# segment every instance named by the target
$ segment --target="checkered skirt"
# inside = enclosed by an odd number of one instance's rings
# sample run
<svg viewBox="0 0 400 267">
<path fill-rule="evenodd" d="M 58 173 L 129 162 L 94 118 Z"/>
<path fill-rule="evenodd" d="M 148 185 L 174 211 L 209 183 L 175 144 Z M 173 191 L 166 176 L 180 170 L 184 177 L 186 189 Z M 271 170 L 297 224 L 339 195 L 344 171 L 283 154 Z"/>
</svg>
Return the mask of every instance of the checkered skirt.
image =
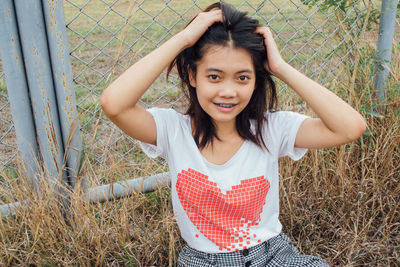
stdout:
<svg viewBox="0 0 400 267">
<path fill-rule="evenodd" d="M 289 237 L 283 233 L 280 233 L 279 235 L 253 247 L 246 249 L 233 252 L 223 253 L 207 253 L 195 250 L 186 244 L 181 251 L 178 258 L 178 267 L 190 267 L 227 266 L 231 267 L 238 266 L 255 266 L 259 267 L 264 266 L 272 267 L 279 266 L 291 267 L 300 266 L 329 266 L 323 259 L 313 256 L 300 254 L 296 247 L 292 243 Z"/>
</svg>

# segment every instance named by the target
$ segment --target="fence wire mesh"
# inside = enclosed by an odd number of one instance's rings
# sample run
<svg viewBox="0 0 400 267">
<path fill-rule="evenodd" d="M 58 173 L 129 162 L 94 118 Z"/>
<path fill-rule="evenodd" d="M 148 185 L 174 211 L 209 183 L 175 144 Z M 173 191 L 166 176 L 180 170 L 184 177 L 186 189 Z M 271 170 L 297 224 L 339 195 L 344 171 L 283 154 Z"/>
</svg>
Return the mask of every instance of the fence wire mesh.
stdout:
<svg viewBox="0 0 400 267">
<path fill-rule="evenodd" d="M 166 166 L 159 160 L 151 161 L 144 156 L 137 143 L 116 128 L 102 113 L 99 103 L 100 96 L 104 89 L 120 74 L 136 61 L 153 50 L 184 27 L 194 15 L 214 1 L 182 0 L 178 1 L 158 0 L 64 0 L 64 7 L 77 104 L 83 139 L 85 158 L 81 171 L 82 175 L 88 176 L 96 184 L 166 171 Z M 356 40 L 364 22 L 366 7 L 362 0 L 335 1 L 336 5 L 327 7 L 326 1 L 293 0 L 250 1 L 233 0 L 227 2 L 244 11 L 272 29 L 283 57 L 298 69 L 331 89 L 339 90 L 341 82 L 347 79 L 344 70 L 352 67 Z M 17 149 L 3 72 L 0 64 L 0 162 L 2 170 L 14 172 L 16 167 Z M 140 104 L 146 107 L 158 106 L 172 107 L 182 111 L 185 102 L 179 86 L 179 81 L 174 74 L 167 82 L 164 73 L 154 83 L 141 99 Z M 305 104 L 284 85 L 280 84 L 279 102 L 282 107 L 301 110 Z"/>
<path fill-rule="evenodd" d="M 1 61 L 0 62 L 0 172 L 0 179 L 4 175 L 6 175 L 11 178 L 17 178 L 16 169 L 16 160 L 18 156 L 18 151 L 15 134 L 13 122 L 8 99 L 4 71 L 3 73 Z M 1 185 L 3 183 L 3 179 L 0 180 Z"/>
</svg>

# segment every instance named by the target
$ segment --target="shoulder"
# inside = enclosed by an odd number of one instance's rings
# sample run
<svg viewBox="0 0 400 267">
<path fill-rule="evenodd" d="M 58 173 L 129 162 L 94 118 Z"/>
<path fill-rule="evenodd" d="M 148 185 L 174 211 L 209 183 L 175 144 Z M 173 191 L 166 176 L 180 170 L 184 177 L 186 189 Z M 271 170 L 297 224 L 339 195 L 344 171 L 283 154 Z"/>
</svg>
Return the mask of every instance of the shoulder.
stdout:
<svg viewBox="0 0 400 267">
<path fill-rule="evenodd" d="M 174 131 L 180 128 L 187 128 L 187 125 L 190 124 L 190 119 L 188 115 L 185 115 L 171 108 L 164 108 L 154 107 L 147 110 L 153 117 L 156 123 L 158 129 L 162 128 L 168 131 Z"/>
<path fill-rule="evenodd" d="M 176 144 L 177 140 L 181 140 L 184 133 L 187 128 L 188 121 L 187 116 L 180 113 L 175 110 L 170 108 L 165 108 L 153 107 L 146 110 L 153 116 L 156 126 L 156 141 L 154 144 L 150 144 L 143 142 L 141 144 L 144 152 L 149 156 L 153 158 L 160 156 L 165 159 L 171 146 Z"/>
<path fill-rule="evenodd" d="M 265 112 L 266 124 L 264 127 L 264 132 L 269 136 L 275 136 L 277 137 L 291 134 L 292 133 L 296 133 L 299 127 L 305 119 L 309 118 L 309 116 L 299 113 L 291 111 L 275 111 L 272 110 Z"/>
<path fill-rule="evenodd" d="M 152 114 L 159 114 L 170 115 L 175 116 L 179 114 L 181 114 L 177 112 L 177 111 L 171 108 L 164 108 L 156 107 L 152 107 L 148 109 L 145 109 L 150 112 Z"/>
<path fill-rule="evenodd" d="M 302 117 L 307 117 L 306 115 L 296 112 L 292 111 L 280 110 L 269 110 L 265 112 L 264 115 L 267 120 L 278 121 L 289 120 L 293 120 Z"/>
<path fill-rule="evenodd" d="M 302 149 L 295 148 L 295 143 L 297 134 L 300 127 L 304 120 L 310 117 L 309 116 L 299 113 L 291 111 L 276 111 L 272 112 L 266 112 L 267 126 L 265 130 L 264 130 L 268 140 L 270 141 L 269 144 L 277 154 L 279 157 L 288 156 L 294 160 L 298 160 L 305 154 L 306 150 Z"/>
<path fill-rule="evenodd" d="M 182 114 L 175 110 L 171 108 L 165 108 L 153 107 L 146 110 L 156 119 L 169 120 L 173 120 L 175 121 L 176 119 L 181 120 L 185 120 L 187 116 L 187 115 Z"/>
</svg>

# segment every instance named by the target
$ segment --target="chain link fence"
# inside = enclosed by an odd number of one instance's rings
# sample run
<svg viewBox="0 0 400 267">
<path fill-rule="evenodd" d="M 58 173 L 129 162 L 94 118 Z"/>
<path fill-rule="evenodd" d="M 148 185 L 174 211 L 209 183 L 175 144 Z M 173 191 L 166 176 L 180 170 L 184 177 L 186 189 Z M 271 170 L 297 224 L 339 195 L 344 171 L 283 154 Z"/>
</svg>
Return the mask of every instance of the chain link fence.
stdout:
<svg viewBox="0 0 400 267">
<path fill-rule="evenodd" d="M 82 162 L 81 174 L 89 178 L 92 185 L 157 173 L 165 171 L 167 167 L 159 160 L 153 161 L 146 158 L 135 141 L 125 135 L 105 117 L 99 104 L 101 93 L 115 78 L 136 61 L 157 47 L 184 27 L 191 18 L 201 10 L 215 1 L 178 0 L 174 1 L 163 0 L 64 0 L 64 7 L 77 104 L 83 139 L 84 158 Z M 351 0 L 335 1 L 336 5 L 327 7 L 326 1 L 290 0 L 252 1 L 232 0 L 227 2 L 256 18 L 264 25 L 268 25 L 273 31 L 284 58 L 298 69 L 331 89 L 340 93 L 341 82 L 351 78 L 346 76 L 346 69 L 351 68 L 354 61 L 357 38 L 363 26 L 367 9 L 365 3 L 360 0 Z M 16 175 L 18 153 L 2 67 L 0 63 L 0 167 L 3 173 L 10 176 Z M 167 82 L 164 73 L 155 82 L 142 98 L 140 104 L 147 108 L 153 106 L 172 107 L 183 111 L 185 101 L 178 85 L 179 82 L 175 74 Z M 282 108 L 300 110 L 304 109 L 304 103 L 284 85 L 279 85 L 279 101 Z"/>
<path fill-rule="evenodd" d="M 9 186 L 4 183 L 4 179 L 3 176 L 6 176 L 12 179 L 18 179 L 17 167 L 18 155 L 18 150 L 16 137 L 10 108 L 10 104 L 8 99 L 4 71 L 3 73 L 2 64 L 0 60 L 0 185 L 5 186 Z"/>
</svg>

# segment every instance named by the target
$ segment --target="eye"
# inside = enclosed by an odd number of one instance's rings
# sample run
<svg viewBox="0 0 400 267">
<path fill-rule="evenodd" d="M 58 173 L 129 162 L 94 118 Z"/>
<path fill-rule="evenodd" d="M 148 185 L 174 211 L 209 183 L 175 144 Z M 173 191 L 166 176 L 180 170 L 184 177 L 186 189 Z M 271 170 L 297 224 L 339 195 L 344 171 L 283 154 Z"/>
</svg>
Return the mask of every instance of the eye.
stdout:
<svg viewBox="0 0 400 267">
<path fill-rule="evenodd" d="M 214 74 L 209 75 L 207 77 L 211 80 L 215 81 L 219 79 L 219 76 Z"/>
<path fill-rule="evenodd" d="M 238 79 L 241 81 L 246 81 L 250 79 L 248 76 L 242 75 L 241 77 L 240 75 Z"/>
</svg>

